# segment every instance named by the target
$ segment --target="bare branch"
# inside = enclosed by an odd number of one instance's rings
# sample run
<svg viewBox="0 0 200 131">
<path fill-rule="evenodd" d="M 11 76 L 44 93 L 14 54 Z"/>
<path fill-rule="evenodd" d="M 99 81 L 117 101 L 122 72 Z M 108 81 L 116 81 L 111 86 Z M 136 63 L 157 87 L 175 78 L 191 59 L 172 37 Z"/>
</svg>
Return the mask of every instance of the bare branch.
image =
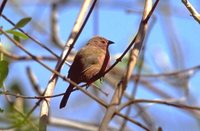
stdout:
<svg viewBox="0 0 200 131">
<path fill-rule="evenodd" d="M 23 61 L 33 60 L 31 57 L 27 56 L 19 56 L 12 54 L 12 53 L 5 50 L 1 47 L 0 48 L 0 52 L 2 53 L 9 58 L 13 59 L 14 60 L 20 61 L 25 60 Z M 57 58 L 49 56 L 37 56 L 35 57 L 39 60 L 41 60 L 56 61 L 57 59 Z"/>
<path fill-rule="evenodd" d="M 130 118 L 129 117 L 122 114 L 118 112 L 116 112 L 116 114 L 125 119 L 133 123 L 147 131 L 151 131 L 149 129 L 140 123 Z"/>
<path fill-rule="evenodd" d="M 4 8 L 7 2 L 7 0 L 3 0 L 3 1 L 0 7 L 0 16 L 1 16 Z"/>
<path fill-rule="evenodd" d="M 43 94 L 41 90 L 40 89 L 39 84 L 36 77 L 33 73 L 30 67 L 27 67 L 26 70 L 28 77 L 31 83 L 33 88 L 38 95 L 41 96 Z"/>
<path fill-rule="evenodd" d="M 92 124 L 87 123 L 83 122 L 76 121 L 63 119 L 52 117 L 51 116 L 48 122 L 50 125 L 58 126 L 62 127 L 66 127 L 71 128 L 77 130 L 92 131 L 97 131 L 98 129 L 98 125 Z M 109 131 L 115 131 L 118 129 L 110 127 L 109 128 L 108 127 Z"/>
<path fill-rule="evenodd" d="M 94 8 L 94 6 L 96 2 L 96 0 L 92 1 L 93 0 L 85 0 L 80 11 L 74 26 L 71 33 L 65 46 L 65 48 L 61 55 L 60 59 L 56 65 L 55 69 L 58 73 L 60 71 L 62 66 L 64 62 L 67 58 L 81 32 L 87 21 L 91 13 Z M 47 100 L 43 102 L 41 107 L 40 120 L 40 130 L 46 130 L 47 123 L 49 111 L 50 99 L 45 99 Z M 57 82 L 58 77 L 57 74 L 53 73 L 49 81 L 46 89 L 45 96 L 52 95 L 53 93 L 53 91 Z M 68 46 L 70 46 L 69 50 L 68 47 Z M 88 10 L 88 15 L 87 13 Z M 92 3 L 92 5 L 90 4 Z M 91 8 L 90 6 L 91 5 Z"/>
<path fill-rule="evenodd" d="M 56 2 L 54 3 L 52 3 L 51 8 L 51 38 L 55 45 L 60 48 L 62 49 L 64 48 L 64 44 L 60 39 L 58 34 L 59 30 L 58 21 L 58 11 L 57 13 L 58 9 L 58 3 Z"/>
<path fill-rule="evenodd" d="M 56 54 L 44 44 L 43 44 L 38 40 L 34 38 L 24 31 L 22 29 L 18 28 L 18 30 L 25 34 L 27 36 L 37 44 L 48 51 L 57 58 L 58 58 L 60 57 Z M 13 23 L 9 18 L 8 18 L 4 15 L 2 13 L 2 17 L 12 25 L 15 27 L 14 21 Z"/>
<path fill-rule="evenodd" d="M 140 75 L 140 77 L 145 78 L 155 78 L 170 77 L 176 77 L 185 76 L 189 76 L 193 75 L 198 71 L 200 70 L 200 65 L 199 65 L 189 68 L 178 71 L 176 71 L 169 73 L 154 74 L 150 74 Z M 132 75 L 133 80 L 134 79 L 138 77 L 138 75 Z"/>
<path fill-rule="evenodd" d="M 182 2 L 186 7 L 189 11 L 194 19 L 200 24 L 200 15 L 192 5 L 188 0 L 182 0 Z"/>
<path fill-rule="evenodd" d="M 172 103 L 167 101 L 157 100 L 153 100 L 139 99 L 134 99 L 136 100 L 128 101 L 128 102 L 124 104 L 119 107 L 119 111 L 128 106 L 132 104 L 139 103 L 151 103 L 162 104 L 172 106 L 183 109 L 196 110 L 200 111 L 200 107 L 191 106 L 178 103 Z"/>
<path fill-rule="evenodd" d="M 119 104 L 123 95 L 124 91 L 126 88 L 128 82 L 130 78 L 136 62 L 144 39 L 147 28 L 147 23 L 149 19 L 148 17 L 150 17 L 152 13 L 151 9 L 152 10 L 156 9 L 154 8 L 152 8 L 152 1 L 150 0 L 146 0 L 144 9 L 142 21 L 141 20 L 140 26 L 138 32 L 136 36 L 131 43 L 129 46 L 131 49 L 131 46 L 130 45 L 135 44 L 134 48 L 131 50 L 130 59 L 129 63 L 128 64 L 127 70 L 124 76 L 124 77 L 120 83 L 117 88 L 116 88 L 109 106 L 105 115 L 101 123 L 100 128 L 99 130 L 103 131 L 106 130 L 107 127 L 114 114 L 117 109 L 116 108 Z M 127 52 L 129 50 L 128 48 Z M 156 3 L 155 5 L 157 5 Z M 109 72 L 109 69 L 108 70 Z"/>
<path fill-rule="evenodd" d="M 35 56 L 23 47 L 22 44 L 21 44 L 17 41 L 10 37 L 5 31 L 0 28 L 0 32 L 2 32 L 8 39 L 12 41 L 13 45 L 14 44 L 22 50 L 27 54 L 33 59 L 43 66 L 44 67 L 52 72 L 53 72 L 58 75 L 60 75 L 59 72 L 56 71 L 50 68 L 50 67 L 39 60 L 38 60 L 36 56 Z M 63 77 L 64 79 L 64 76 Z"/>
</svg>

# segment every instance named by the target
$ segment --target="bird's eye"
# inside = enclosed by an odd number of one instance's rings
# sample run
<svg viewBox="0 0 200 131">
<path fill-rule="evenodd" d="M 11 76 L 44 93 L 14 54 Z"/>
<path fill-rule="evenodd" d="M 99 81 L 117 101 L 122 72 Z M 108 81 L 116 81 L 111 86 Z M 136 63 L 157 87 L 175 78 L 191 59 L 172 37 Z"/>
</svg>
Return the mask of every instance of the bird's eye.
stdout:
<svg viewBox="0 0 200 131">
<path fill-rule="evenodd" d="M 100 42 L 105 44 L 105 41 L 102 41 Z"/>
</svg>

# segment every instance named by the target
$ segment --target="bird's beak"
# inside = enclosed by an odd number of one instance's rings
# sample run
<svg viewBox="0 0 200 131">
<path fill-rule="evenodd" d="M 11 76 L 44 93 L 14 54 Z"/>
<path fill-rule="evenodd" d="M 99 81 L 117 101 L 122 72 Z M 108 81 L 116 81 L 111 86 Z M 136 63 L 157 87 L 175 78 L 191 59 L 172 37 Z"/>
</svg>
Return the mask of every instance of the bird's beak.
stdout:
<svg viewBox="0 0 200 131">
<path fill-rule="evenodd" d="M 109 44 L 114 44 L 114 42 L 109 40 L 108 43 Z"/>
</svg>

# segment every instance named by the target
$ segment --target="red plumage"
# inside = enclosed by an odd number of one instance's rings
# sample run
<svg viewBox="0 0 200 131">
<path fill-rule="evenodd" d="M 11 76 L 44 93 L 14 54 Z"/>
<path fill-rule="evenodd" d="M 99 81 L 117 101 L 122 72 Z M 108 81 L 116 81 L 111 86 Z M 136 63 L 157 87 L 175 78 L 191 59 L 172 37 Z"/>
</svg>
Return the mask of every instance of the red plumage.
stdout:
<svg viewBox="0 0 200 131">
<path fill-rule="evenodd" d="M 82 82 L 86 82 L 88 85 L 95 81 L 98 76 L 102 76 L 100 75 L 105 71 L 109 61 L 110 57 L 109 53 L 108 46 L 114 42 L 108 40 L 104 38 L 99 36 L 96 36 L 94 37 L 88 41 L 87 45 L 80 49 L 76 55 L 74 60 L 69 70 L 68 74 L 68 78 L 69 78 L 73 81 L 78 84 Z M 60 104 L 60 108 L 62 108 L 66 106 L 68 100 L 70 95 L 73 90 L 74 86 L 71 84 L 70 84 L 67 89 L 62 99 Z"/>
</svg>

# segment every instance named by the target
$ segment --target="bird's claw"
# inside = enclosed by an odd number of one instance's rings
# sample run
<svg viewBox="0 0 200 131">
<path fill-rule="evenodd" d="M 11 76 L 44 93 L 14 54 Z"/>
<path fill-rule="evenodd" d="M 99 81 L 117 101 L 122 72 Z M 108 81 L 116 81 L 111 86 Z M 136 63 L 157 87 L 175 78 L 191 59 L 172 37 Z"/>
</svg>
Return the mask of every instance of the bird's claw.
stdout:
<svg viewBox="0 0 200 131">
<path fill-rule="evenodd" d="M 89 87 L 90 85 L 90 83 L 87 83 L 85 87 L 86 91 Z"/>
<path fill-rule="evenodd" d="M 89 87 L 89 84 L 86 85 L 86 91 Z"/>
<path fill-rule="evenodd" d="M 100 78 L 100 82 L 102 85 L 103 79 L 103 78 Z"/>
</svg>

